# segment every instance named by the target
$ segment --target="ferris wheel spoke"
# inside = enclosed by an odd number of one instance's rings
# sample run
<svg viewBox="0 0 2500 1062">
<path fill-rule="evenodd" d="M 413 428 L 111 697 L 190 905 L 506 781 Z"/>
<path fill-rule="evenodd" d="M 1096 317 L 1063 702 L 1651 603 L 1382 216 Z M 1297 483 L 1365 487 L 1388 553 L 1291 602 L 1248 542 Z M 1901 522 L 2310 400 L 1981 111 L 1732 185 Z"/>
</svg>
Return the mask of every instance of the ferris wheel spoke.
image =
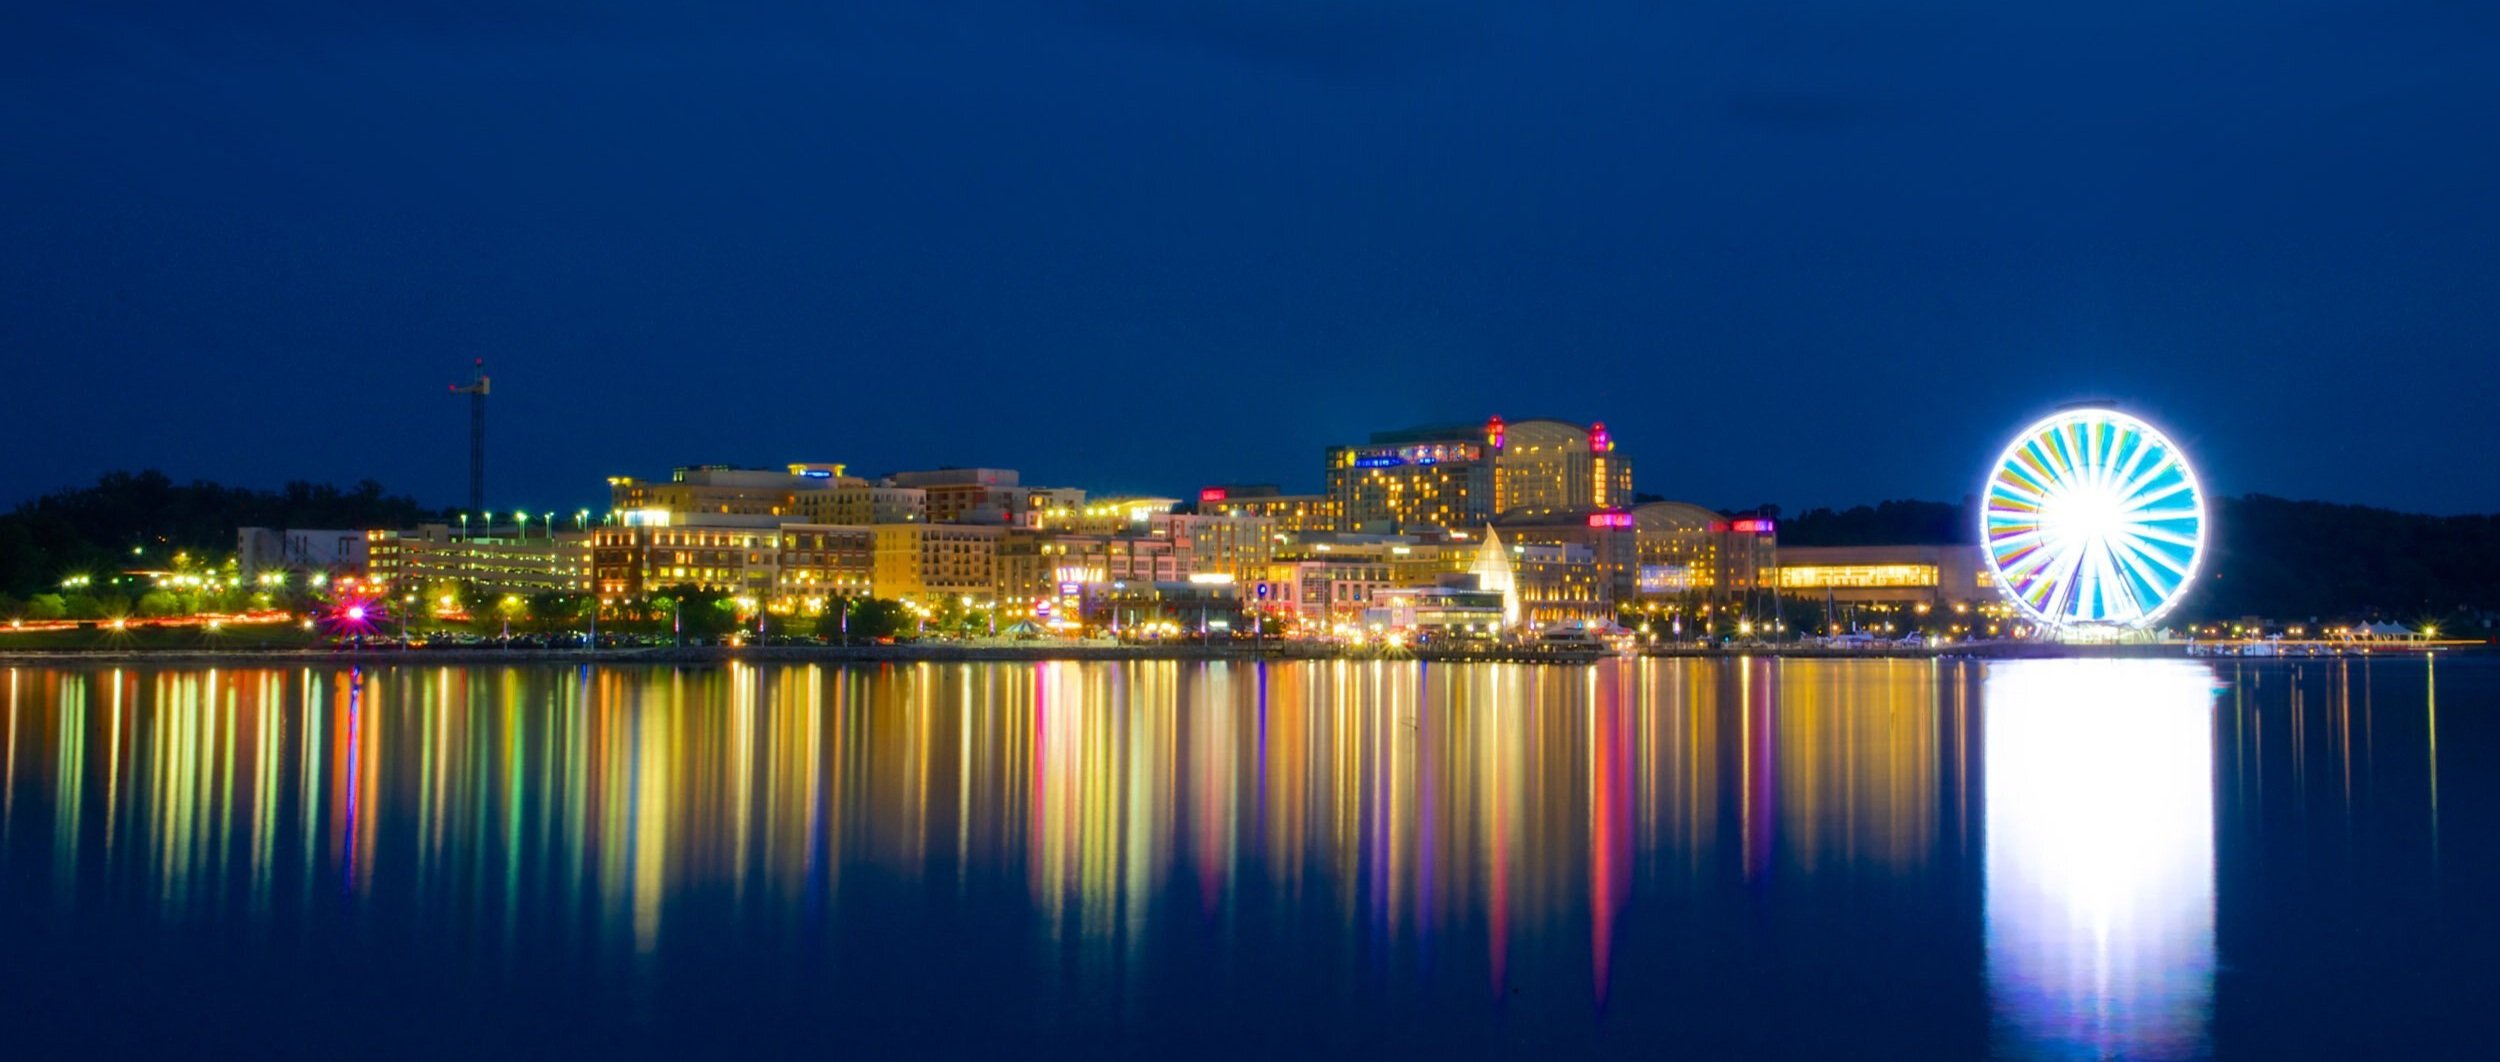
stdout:
<svg viewBox="0 0 2500 1062">
<path fill-rule="evenodd" d="M 2113 552 L 2127 570 L 2151 586 L 2176 585 L 2186 577 L 2188 571 L 2184 565 L 2135 541 L 2122 540 Z"/>
<path fill-rule="evenodd" d="M 2132 507 L 2140 510 L 2192 491 L 2194 486 L 2183 477 L 2170 482 L 2138 489 L 2127 492 Z"/>
<path fill-rule="evenodd" d="M 2190 570 L 2187 559 L 2175 555 L 2162 545 L 2176 545 L 2151 542 L 2135 536 L 2130 536 L 2120 540 L 2125 554 L 2166 570 L 2176 579 L 2184 579 Z"/>
</svg>

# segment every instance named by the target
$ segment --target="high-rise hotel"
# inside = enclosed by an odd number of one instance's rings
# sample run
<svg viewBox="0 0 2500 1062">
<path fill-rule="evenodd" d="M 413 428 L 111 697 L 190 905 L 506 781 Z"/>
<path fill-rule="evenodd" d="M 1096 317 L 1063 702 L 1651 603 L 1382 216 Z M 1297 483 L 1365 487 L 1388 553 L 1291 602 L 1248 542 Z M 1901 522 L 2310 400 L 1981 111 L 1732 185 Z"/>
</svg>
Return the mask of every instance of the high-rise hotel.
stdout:
<svg viewBox="0 0 2500 1062">
<path fill-rule="evenodd" d="M 1329 507 L 1341 530 L 1356 532 L 1400 532 L 1475 528 L 1504 515 L 1553 514 L 1603 510 L 1629 505 L 1632 495 L 1632 469 L 1602 422 L 1586 425 L 1542 418 L 1509 423 L 1496 416 L 1481 424 L 1435 426 L 1375 433 L 1366 444 L 1331 447 L 1327 453 L 1326 490 Z"/>
</svg>

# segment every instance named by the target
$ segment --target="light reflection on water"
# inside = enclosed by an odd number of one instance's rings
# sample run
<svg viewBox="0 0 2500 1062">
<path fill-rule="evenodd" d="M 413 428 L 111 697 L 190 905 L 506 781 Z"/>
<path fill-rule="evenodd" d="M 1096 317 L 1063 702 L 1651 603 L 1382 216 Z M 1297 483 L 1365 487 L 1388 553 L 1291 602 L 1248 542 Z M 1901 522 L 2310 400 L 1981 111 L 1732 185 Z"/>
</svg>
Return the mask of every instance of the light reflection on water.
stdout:
<svg viewBox="0 0 2500 1062">
<path fill-rule="evenodd" d="M 2213 675 L 2207 667 L 2187 663 L 2076 660 L 2019 662 L 1996 666 L 1986 680 L 1986 912 L 1989 977 L 2003 1053 L 2089 1057 L 2173 1057 L 2200 1052 L 2207 1039 L 2214 978 Z"/>
<path fill-rule="evenodd" d="M 10 670 L 0 841 L 0 907 L 321 935 L 380 923 L 502 962 L 570 956 L 629 979 L 640 1007 L 665 998 L 669 955 L 728 946 L 802 951 L 915 895 L 1008 915 L 1017 991 L 1133 1025 L 1174 994 L 1266 975 L 1302 978 L 1341 999 L 1451 998 L 1488 1013 L 1568 984 L 1582 1032 L 1653 1019 L 1727 1049 L 1795 1049 L 1797 1030 L 1731 1028 L 1727 1007 L 1819 977 L 1870 996 L 1857 1037 L 1901 1037 L 1943 1053 L 2194 1054 L 2207 1049 L 2214 992 L 2216 733 L 2249 756 L 2251 714 L 2216 720 L 2214 671 L 2180 662 L 1651 661 L 1574 668 L 1499 665 L 1074 663 L 836 667 Z M 1889 1028 L 1890 993 L 1936 1007 L 1941 1032 Z M 1884 988 L 1889 966 L 1969 982 Z M 1828 940 L 1895 953 L 1817 953 Z"/>
</svg>

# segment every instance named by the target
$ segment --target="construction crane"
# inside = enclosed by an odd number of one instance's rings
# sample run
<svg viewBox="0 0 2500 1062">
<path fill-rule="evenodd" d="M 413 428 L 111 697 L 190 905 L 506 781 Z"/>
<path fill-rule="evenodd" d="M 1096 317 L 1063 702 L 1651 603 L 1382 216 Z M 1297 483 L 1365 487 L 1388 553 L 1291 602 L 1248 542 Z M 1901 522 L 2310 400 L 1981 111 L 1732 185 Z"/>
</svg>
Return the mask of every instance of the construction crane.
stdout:
<svg viewBox="0 0 2500 1062">
<path fill-rule="evenodd" d="M 470 396 L 470 430 L 469 509 L 474 512 L 485 513 L 485 441 L 486 401 L 491 387 L 482 356 L 474 361 L 474 377 L 468 384 L 452 384 L 449 391 L 455 395 L 464 394 Z"/>
</svg>

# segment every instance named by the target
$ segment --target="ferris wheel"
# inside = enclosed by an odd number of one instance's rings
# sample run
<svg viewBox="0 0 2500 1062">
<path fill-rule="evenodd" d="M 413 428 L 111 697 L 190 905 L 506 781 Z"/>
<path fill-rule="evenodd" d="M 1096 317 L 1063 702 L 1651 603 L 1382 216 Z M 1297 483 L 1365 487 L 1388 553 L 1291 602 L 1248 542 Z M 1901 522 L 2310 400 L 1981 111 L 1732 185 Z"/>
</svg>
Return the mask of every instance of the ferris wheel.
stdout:
<svg viewBox="0 0 2500 1062">
<path fill-rule="evenodd" d="M 2028 618 L 2054 628 L 2144 627 L 2175 606 L 2192 581 L 2205 543 L 2206 507 L 2195 474 L 2177 446 L 2149 423 L 2109 408 L 2062 411 L 2027 428 L 2005 450 L 1988 478 L 1980 517 L 1982 549 L 1999 589 Z"/>
</svg>

